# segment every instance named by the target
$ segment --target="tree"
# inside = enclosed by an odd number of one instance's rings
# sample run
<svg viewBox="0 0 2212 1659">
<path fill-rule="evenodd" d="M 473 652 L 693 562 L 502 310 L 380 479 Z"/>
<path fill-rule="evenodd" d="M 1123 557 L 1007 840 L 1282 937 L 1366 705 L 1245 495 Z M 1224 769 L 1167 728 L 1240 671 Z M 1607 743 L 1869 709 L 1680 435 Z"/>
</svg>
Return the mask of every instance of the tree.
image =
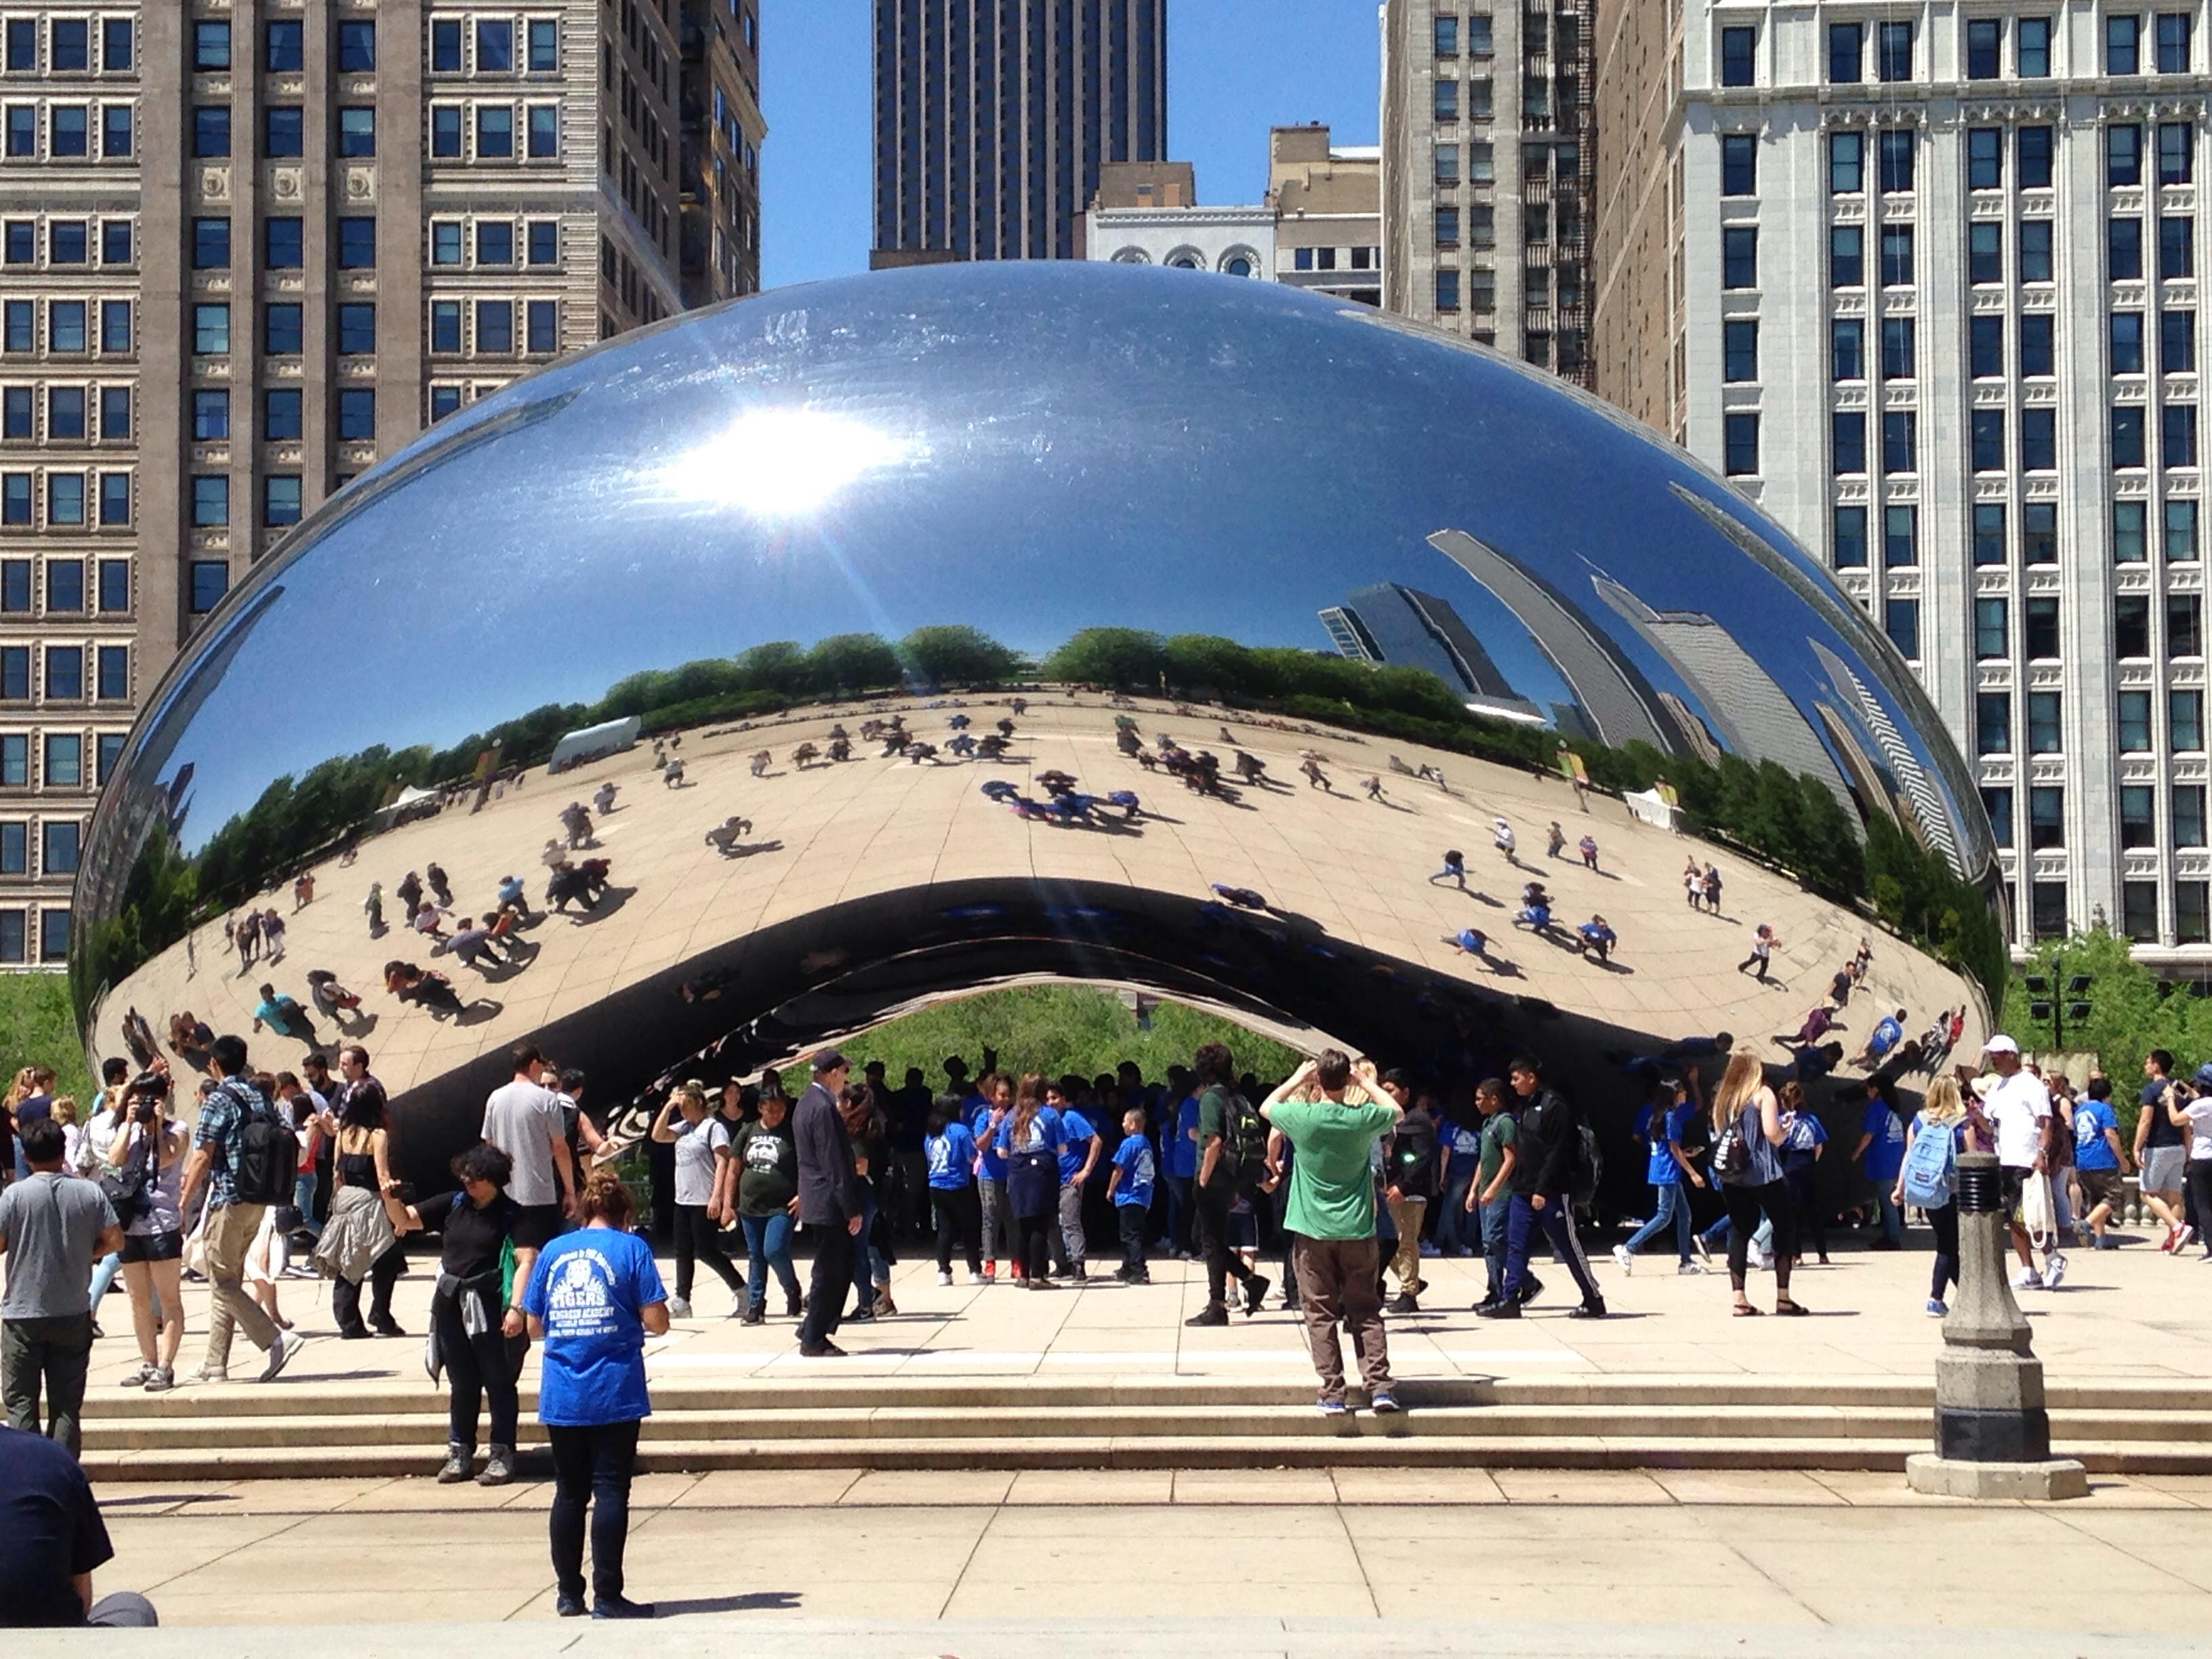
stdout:
<svg viewBox="0 0 2212 1659">
<path fill-rule="evenodd" d="M 945 625 L 916 629 L 898 643 L 896 652 L 908 678 L 931 690 L 953 685 L 987 686 L 1018 677 L 1026 665 L 1018 654 L 972 626 Z"/>
<path fill-rule="evenodd" d="M 873 634 L 854 633 L 828 636 L 817 642 L 806 655 L 807 682 L 810 689 L 823 694 L 855 692 L 900 685 L 902 678 L 898 658 L 886 641 Z"/>
<path fill-rule="evenodd" d="M 1077 633 L 1039 665 L 1042 676 L 1048 680 L 1105 685 L 1120 690 L 1156 690 L 1167 663 L 1165 643 L 1158 635 L 1141 630 L 1117 628 L 1093 628 Z"/>
</svg>

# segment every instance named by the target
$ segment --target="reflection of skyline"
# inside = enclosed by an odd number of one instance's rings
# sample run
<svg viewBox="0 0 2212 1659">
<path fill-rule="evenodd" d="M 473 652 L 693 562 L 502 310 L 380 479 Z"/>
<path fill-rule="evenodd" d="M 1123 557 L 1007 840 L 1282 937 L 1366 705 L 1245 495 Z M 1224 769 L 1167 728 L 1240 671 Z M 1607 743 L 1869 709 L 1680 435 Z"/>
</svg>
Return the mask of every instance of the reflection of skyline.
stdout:
<svg viewBox="0 0 2212 1659">
<path fill-rule="evenodd" d="M 1442 530 L 1428 537 L 1431 544 L 1450 558 L 1511 612 L 1570 689 L 1587 730 L 1597 741 L 1616 747 L 1640 739 L 1666 754 L 1683 753 L 1686 745 L 1673 728 L 1653 685 L 1583 608 L 1522 561 L 1480 542 L 1463 530 Z"/>
<path fill-rule="evenodd" d="M 1342 605 L 1323 608 L 1319 617 L 1340 655 L 1378 665 L 1416 667 L 1428 672 L 1458 692 L 1472 710 L 1492 712 L 1514 718 L 1546 718 L 1534 703 L 1518 694 L 1459 613 L 1444 599 L 1395 583 L 1382 583 L 1352 591 Z"/>
<path fill-rule="evenodd" d="M 1960 853 L 1950 822 L 1930 781 L 1886 710 L 1858 676 L 1830 649 L 1814 639 L 1808 642 L 1849 715 L 1873 740 L 1901 793 L 1899 820 L 1913 830 L 1923 845 L 1944 855 L 1955 871 L 1961 866 Z"/>
</svg>

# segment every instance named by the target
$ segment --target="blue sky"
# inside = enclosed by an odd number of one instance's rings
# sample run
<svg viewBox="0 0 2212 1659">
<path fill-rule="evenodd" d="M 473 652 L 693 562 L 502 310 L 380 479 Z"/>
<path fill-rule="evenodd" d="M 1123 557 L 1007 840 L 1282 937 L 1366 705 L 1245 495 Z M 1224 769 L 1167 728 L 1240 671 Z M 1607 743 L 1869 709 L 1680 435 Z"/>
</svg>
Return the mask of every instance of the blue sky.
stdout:
<svg viewBox="0 0 2212 1659">
<path fill-rule="evenodd" d="M 1172 158 L 1194 162 L 1201 201 L 1215 204 L 1256 202 L 1265 190 L 1267 131 L 1271 125 L 1317 120 L 1331 124 L 1339 143 L 1376 143 L 1380 52 L 1375 0 L 1170 0 L 1170 148 Z M 866 270 L 870 234 L 871 138 L 870 0 L 763 0 L 763 94 L 770 132 L 763 154 L 763 284 L 769 287 Z"/>
</svg>

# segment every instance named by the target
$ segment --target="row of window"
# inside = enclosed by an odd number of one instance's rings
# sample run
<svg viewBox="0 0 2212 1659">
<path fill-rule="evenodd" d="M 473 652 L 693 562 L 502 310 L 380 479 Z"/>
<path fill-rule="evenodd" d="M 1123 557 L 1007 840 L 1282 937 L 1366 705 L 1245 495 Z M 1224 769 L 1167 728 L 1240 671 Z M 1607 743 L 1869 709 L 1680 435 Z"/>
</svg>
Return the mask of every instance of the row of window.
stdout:
<svg viewBox="0 0 2212 1659">
<path fill-rule="evenodd" d="M 376 434 L 376 392 L 370 387 L 343 387 L 329 400 L 332 437 L 341 441 L 373 441 Z M 299 441 L 304 437 L 304 392 L 297 387 L 270 387 L 261 392 L 258 438 L 274 441 Z M 231 392 L 220 388 L 197 388 L 191 393 L 191 438 L 196 441 L 225 441 L 232 436 Z"/>
<path fill-rule="evenodd" d="M 1867 340 L 1869 325 L 1878 330 L 1880 380 L 1913 379 L 1917 374 L 1917 319 L 1908 316 L 1832 319 L 1830 328 L 1831 381 L 1861 382 L 1873 378 Z M 2171 308 L 2156 314 L 2157 362 L 2160 374 L 2195 373 L 2197 363 L 2194 309 Z M 1976 314 L 1968 320 L 1969 369 L 1974 380 L 2006 379 L 2007 318 L 2001 314 Z M 2055 318 L 2048 313 L 2027 313 L 2017 319 L 2018 375 L 2030 379 L 2055 377 Z M 2110 371 L 2118 376 L 2146 374 L 2145 313 L 2130 311 L 2111 313 L 2108 321 Z M 1759 321 L 1731 319 L 1723 325 L 1723 381 L 1738 384 L 1759 380 Z"/>
<path fill-rule="evenodd" d="M 459 301 L 434 301 L 429 306 L 431 350 L 441 353 L 550 353 L 559 350 L 558 301 L 482 299 L 467 303 Z M 201 302 L 192 306 L 192 349 L 198 356 L 221 356 L 233 350 L 232 306 L 227 302 Z M 263 351 L 269 355 L 297 355 L 302 350 L 302 307 L 295 303 L 265 305 Z M 339 305 L 337 349 L 341 354 L 364 353 L 375 349 L 374 305 L 364 302 Z M 464 345 L 465 319 L 473 322 Z"/>
<path fill-rule="evenodd" d="M 135 70 L 134 23 L 131 17 L 58 17 L 46 21 L 44 58 L 40 52 L 40 19 L 17 15 L 5 20 L 3 72 L 12 75 L 100 73 L 125 74 Z"/>
<path fill-rule="evenodd" d="M 2188 73 L 2191 69 L 2192 15 L 2185 12 L 2161 12 L 2147 21 L 2141 14 L 2106 13 L 2104 19 L 2103 72 L 2109 76 Z M 1887 83 L 1915 79 L 1916 27 L 1911 21 L 1883 21 L 1869 25 L 1857 21 L 1830 23 L 1826 37 L 1826 79 L 1832 84 L 1856 84 L 1867 78 L 1869 47 L 1872 46 L 1874 78 Z M 2050 17 L 2015 19 L 2013 29 L 2013 70 L 2019 79 L 2042 79 L 2051 76 L 2054 23 Z M 1995 80 L 2004 75 L 2006 19 L 1977 18 L 1966 21 L 1966 65 L 1968 80 Z M 1750 87 L 1757 82 L 1758 29 L 1751 25 L 1723 27 L 1719 42 L 1722 85 Z"/>
<path fill-rule="evenodd" d="M 531 220 L 520 227 L 512 220 L 481 218 L 473 221 L 473 247 L 471 251 L 470 223 L 459 220 L 432 220 L 429 228 L 429 259 L 434 266 L 458 266 L 466 263 L 479 268 L 513 266 L 520 252 L 525 263 L 532 267 L 556 266 L 561 258 L 561 227 L 558 220 Z"/>
<path fill-rule="evenodd" d="M 135 156 L 135 112 L 128 103 L 106 104 L 9 102 L 0 107 L 0 149 L 9 159 L 123 160 Z"/>
<path fill-rule="evenodd" d="M 304 351 L 304 305 L 293 301 L 274 301 L 263 304 L 261 350 L 268 356 L 299 356 Z M 376 350 L 376 307 L 373 301 L 349 301 L 335 306 L 334 349 L 342 355 L 367 355 Z M 222 355 L 232 350 L 232 307 L 227 302 L 204 302 L 193 306 L 193 349 L 197 356 Z"/>
<path fill-rule="evenodd" d="M 0 646 L 0 701 L 21 702 L 41 695 L 46 702 L 83 702 L 88 696 L 100 701 L 127 701 L 131 696 L 130 647 L 119 643 L 88 648 L 78 645 L 49 645 L 43 647 L 42 674 L 35 689 L 33 681 L 33 651 L 30 646 Z"/>
<path fill-rule="evenodd" d="M 31 732 L 0 732 L 0 788 L 27 788 L 33 787 L 32 763 L 35 753 L 40 763 L 39 780 L 42 787 L 53 789 L 76 788 L 106 784 L 120 757 L 126 732 L 98 733 L 93 741 L 96 770 L 87 777 L 87 736 L 81 732 L 45 732 L 35 742 Z M 5 656 L 0 653 L 0 677 L 4 677 Z"/>
<path fill-rule="evenodd" d="M 263 267 L 270 270 L 305 269 L 307 252 L 304 218 L 273 215 L 262 220 Z M 367 216 L 344 216 L 335 220 L 331 246 L 334 265 L 340 270 L 373 269 L 376 263 L 376 219 Z M 192 267 L 197 270 L 227 270 L 231 266 L 232 220 L 226 216 L 200 216 L 192 221 Z"/>
<path fill-rule="evenodd" d="M 128 442 L 132 437 L 132 387 L 126 386 L 89 387 L 79 384 L 46 386 L 44 436 L 48 442 Z M 40 436 L 39 387 L 27 386 L 0 386 L 0 441 L 37 441 Z"/>
<path fill-rule="evenodd" d="M 1911 288 L 1917 281 L 1916 228 L 1908 222 L 1886 222 L 1877 227 L 1878 287 Z M 2039 218 L 2015 221 L 2017 280 L 2025 285 L 2056 281 L 2054 222 Z M 1867 288 L 1866 226 L 1850 223 L 1830 226 L 1829 283 L 1836 290 Z M 1733 291 L 1758 288 L 1759 233 L 1757 226 L 1729 225 L 1722 230 L 1722 287 Z M 2160 280 L 2177 280 L 2194 276 L 2194 216 L 2166 214 L 2157 221 L 2157 268 Z M 1968 279 L 1973 286 L 2000 286 L 2005 281 L 2002 222 L 1978 220 L 1968 226 Z M 2107 272 L 2113 282 L 2143 279 L 2143 220 L 2122 215 L 2107 220 Z"/>
<path fill-rule="evenodd" d="M 126 300 L 103 301 L 95 302 L 81 300 L 53 300 L 45 302 L 44 350 L 52 355 L 82 355 L 92 350 L 91 320 L 97 317 L 99 351 L 105 356 L 127 355 L 132 345 L 132 302 Z M 40 301 L 11 299 L 0 303 L 0 350 L 10 355 L 33 355 L 40 350 Z"/>
<path fill-rule="evenodd" d="M 2173 884 L 2176 942 L 2182 944 L 2202 944 L 2212 939 L 2212 884 L 2202 880 L 2178 880 Z M 2160 942 L 2158 913 L 2159 884 L 2149 881 L 2124 881 L 2122 884 L 2122 932 L 2130 942 L 2153 944 Z M 2035 883 L 2034 938 L 2039 941 L 2064 938 L 2068 933 L 2063 883 Z M 2041 889 L 2053 889 L 2047 904 Z"/>
<path fill-rule="evenodd" d="M 2004 691 L 1978 692 L 1975 714 L 1976 753 L 1980 756 L 2002 756 L 2013 753 L 2013 694 Z M 2194 689 L 2166 692 L 2169 749 L 2177 754 L 2204 751 L 2203 692 Z M 2033 756 L 2063 753 L 2062 693 L 2034 690 L 2026 695 L 2027 752 Z M 2146 754 L 2154 751 L 2154 694 L 2145 690 L 2120 692 L 2116 701 L 2118 744 L 2124 753 Z M 2000 827 L 1997 839 L 2009 841 L 2010 836 Z M 2190 847 L 2204 844 L 2197 841 L 2178 842 Z"/>
<path fill-rule="evenodd" d="M 1971 507 L 1971 553 L 1976 568 L 2004 567 L 2011 561 L 2010 515 L 2004 502 L 1977 501 Z M 2169 499 L 2159 508 L 2159 544 L 2167 564 L 2196 563 L 2199 558 L 2199 507 L 2195 499 Z M 2025 567 L 2050 566 L 2059 562 L 2057 504 L 2048 500 L 2021 503 L 2019 559 Z M 2150 503 L 2133 499 L 2113 502 L 2111 510 L 2112 557 L 2116 565 L 2148 563 L 2150 546 Z M 1852 503 L 1834 507 L 1832 517 L 1832 561 L 1838 568 L 1864 568 L 1869 562 L 1869 507 Z M 1918 563 L 1917 507 L 1909 503 L 1891 503 L 1881 507 L 1883 563 L 1888 568 L 1910 568 Z"/>
<path fill-rule="evenodd" d="M 305 71 L 307 43 L 303 21 L 272 19 L 263 25 L 260 66 L 265 73 L 295 73 Z M 202 20 L 193 24 L 192 54 L 194 71 L 200 73 L 222 73 L 234 69 L 233 26 L 228 21 Z M 368 20 L 347 21 L 336 23 L 333 58 L 339 72 L 356 73 L 374 70 L 376 61 L 374 22 Z"/>
<path fill-rule="evenodd" d="M 1455 15 L 1443 14 L 1433 18 L 1433 42 L 1435 55 L 1442 58 L 1457 58 L 1463 50 L 1468 56 L 1486 57 L 1492 54 L 1492 20 L 1488 13 L 1475 13 L 1466 17 L 1463 47 L 1461 19 Z"/>
<path fill-rule="evenodd" d="M 127 615 L 131 605 L 131 567 L 128 558 L 106 558 L 92 561 L 78 558 L 50 557 L 44 561 L 46 614 L 84 614 L 88 599 L 96 598 L 98 612 L 104 615 Z M 8 557 L 0 561 L 0 614 L 25 615 L 33 613 L 37 571 L 33 560 Z M 97 568 L 93 583 L 88 584 L 88 566 Z"/>
<path fill-rule="evenodd" d="M 31 823 L 17 820 L 0 820 L 0 878 L 29 878 L 41 873 L 51 876 L 75 874 L 79 867 L 81 821 L 46 819 L 38 825 L 39 869 L 33 870 L 31 860 Z"/>
<path fill-rule="evenodd" d="M 477 17 L 471 30 L 459 19 L 436 19 L 430 25 L 430 68 L 434 74 L 471 73 L 481 76 L 518 73 L 556 73 L 560 68 L 559 25 L 556 18 Z M 474 49 L 465 54 L 465 43 Z"/>
<path fill-rule="evenodd" d="M 264 159 L 292 159 L 306 155 L 306 109 L 295 105 L 273 105 L 264 107 L 260 152 Z M 343 158 L 371 158 L 376 155 L 376 111 L 370 106 L 346 106 L 337 108 L 331 138 L 335 154 Z M 198 159 L 225 159 L 233 154 L 232 107 L 228 104 L 201 104 L 192 111 L 192 155 Z"/>
<path fill-rule="evenodd" d="M 303 514 L 303 482 L 300 475 L 274 474 L 263 477 L 260 523 L 264 527 L 280 528 L 299 524 Z M 191 478 L 191 525 L 197 528 L 221 528 L 231 523 L 231 479 L 224 474 L 201 474 Z"/>
<path fill-rule="evenodd" d="M 27 527 L 42 521 L 38 508 L 40 483 L 44 484 L 44 524 L 58 528 L 126 527 L 131 523 L 132 480 L 129 472 L 85 473 L 81 471 L 0 471 L 0 527 Z"/>
<path fill-rule="evenodd" d="M 81 219 L 55 219 L 46 222 L 44 240 L 46 264 L 52 267 L 87 266 L 92 264 L 94 247 L 101 267 L 126 267 L 135 263 L 132 222 L 128 219 L 110 219 L 94 222 Z M 40 245 L 40 222 L 31 219 L 9 219 L 0 229 L 0 246 L 6 265 L 34 265 L 39 262 Z"/>
<path fill-rule="evenodd" d="M 512 159 L 522 154 L 532 159 L 553 159 L 559 155 L 559 104 L 551 102 L 485 102 L 433 104 L 429 116 L 429 153 L 433 159 Z M 271 106 L 264 109 L 260 152 L 264 158 L 289 159 L 306 154 L 305 111 L 298 106 Z M 202 104 L 192 112 L 192 154 L 198 159 L 224 159 L 234 153 L 232 109 L 228 104 Z M 375 111 L 370 106 L 343 106 L 337 110 L 332 142 L 336 155 L 347 158 L 373 158 L 377 149 Z M 8 155 L 35 154 L 36 106 L 10 106 L 8 111 Z M 27 111 L 22 149 L 17 149 L 16 109 Z M 67 150 L 55 146 L 52 155 L 84 155 L 82 149 Z M 117 106 L 125 112 L 126 144 L 128 106 Z M 472 127 L 473 146 L 466 143 Z"/>
</svg>

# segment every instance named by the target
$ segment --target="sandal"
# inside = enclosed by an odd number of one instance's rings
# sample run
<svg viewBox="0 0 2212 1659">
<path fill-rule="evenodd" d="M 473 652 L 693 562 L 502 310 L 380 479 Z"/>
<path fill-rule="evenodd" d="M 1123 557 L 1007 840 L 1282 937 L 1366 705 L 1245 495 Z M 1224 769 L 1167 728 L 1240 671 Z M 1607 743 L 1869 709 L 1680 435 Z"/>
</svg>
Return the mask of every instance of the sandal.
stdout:
<svg viewBox="0 0 2212 1659">
<path fill-rule="evenodd" d="M 1733 1316 L 1740 1317 L 1759 1316 L 1763 1315 L 1765 1310 L 1747 1303 L 1735 1304 L 1733 1309 Z"/>
<path fill-rule="evenodd" d="M 1780 1300 L 1774 1310 L 1777 1315 L 1785 1316 L 1808 1316 L 1809 1310 L 1793 1300 Z"/>
</svg>

